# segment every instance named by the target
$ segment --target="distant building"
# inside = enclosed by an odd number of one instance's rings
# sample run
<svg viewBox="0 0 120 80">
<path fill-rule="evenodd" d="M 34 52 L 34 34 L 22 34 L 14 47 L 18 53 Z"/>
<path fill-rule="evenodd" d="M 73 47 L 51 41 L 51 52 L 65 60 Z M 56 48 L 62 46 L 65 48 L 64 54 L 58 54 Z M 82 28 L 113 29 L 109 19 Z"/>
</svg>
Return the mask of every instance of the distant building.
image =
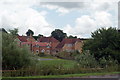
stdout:
<svg viewBox="0 0 120 80">
<path fill-rule="evenodd" d="M 78 50 L 80 53 L 82 51 L 83 41 L 82 41 L 79 39 L 74 38 L 70 39 L 66 39 L 68 38 L 64 39 L 63 40 L 63 41 L 57 45 L 56 50 L 58 52 L 65 51 L 70 52 L 74 52 L 72 51 Z"/>
<path fill-rule="evenodd" d="M 34 37 L 32 36 L 18 36 L 17 39 L 16 39 L 20 47 L 24 46 L 24 45 L 28 46 L 33 53 L 36 54 L 44 53 L 49 54 L 55 54 L 62 51 L 72 52 L 76 50 L 78 50 L 80 53 L 82 50 L 83 41 L 79 40 L 81 39 L 73 38 L 66 39 L 68 38 L 66 38 L 62 40 L 64 41 L 60 42 L 54 38 L 52 37 L 39 37 L 38 39 L 34 39 Z"/>
</svg>

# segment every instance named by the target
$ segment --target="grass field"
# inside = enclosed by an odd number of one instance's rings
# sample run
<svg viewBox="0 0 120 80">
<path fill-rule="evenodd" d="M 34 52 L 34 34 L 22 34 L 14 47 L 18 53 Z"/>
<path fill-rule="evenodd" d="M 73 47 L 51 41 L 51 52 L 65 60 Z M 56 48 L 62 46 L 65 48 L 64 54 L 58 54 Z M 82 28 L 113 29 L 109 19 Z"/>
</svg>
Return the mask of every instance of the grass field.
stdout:
<svg viewBox="0 0 120 80">
<path fill-rule="evenodd" d="M 41 66 L 42 65 L 47 65 L 51 66 L 56 65 L 61 65 L 65 68 L 71 68 L 75 66 L 73 65 L 78 63 L 77 62 L 72 60 L 68 60 L 58 59 L 52 59 L 54 60 L 50 60 L 40 61 Z"/>
</svg>

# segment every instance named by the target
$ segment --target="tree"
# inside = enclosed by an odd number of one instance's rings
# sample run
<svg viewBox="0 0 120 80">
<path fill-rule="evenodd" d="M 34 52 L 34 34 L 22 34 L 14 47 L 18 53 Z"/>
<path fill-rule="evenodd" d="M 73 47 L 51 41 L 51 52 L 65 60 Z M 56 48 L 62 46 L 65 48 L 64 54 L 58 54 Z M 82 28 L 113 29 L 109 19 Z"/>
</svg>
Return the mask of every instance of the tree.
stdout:
<svg viewBox="0 0 120 80">
<path fill-rule="evenodd" d="M 0 28 L 0 31 L 7 33 L 7 32 L 4 28 Z"/>
<path fill-rule="evenodd" d="M 32 35 L 33 37 L 34 33 L 32 30 L 28 29 L 28 31 L 26 33 L 27 37 L 28 36 Z"/>
<path fill-rule="evenodd" d="M 2 69 L 5 70 L 11 70 L 16 69 L 14 70 L 19 69 L 24 67 L 28 67 L 27 66 L 32 64 L 34 61 L 32 58 L 32 55 L 30 51 L 27 47 L 20 48 L 17 43 L 17 41 L 16 43 L 14 39 L 16 38 L 13 38 L 13 35 L 5 33 L 2 33 Z"/>
<path fill-rule="evenodd" d="M 12 30 L 10 29 L 9 31 L 12 36 L 15 37 L 18 35 L 18 30 L 19 29 L 15 28 Z"/>
<path fill-rule="evenodd" d="M 117 59 L 120 64 L 120 53 L 119 55 L 120 51 L 120 33 L 115 29 L 117 28 L 111 28 L 111 27 L 107 29 L 103 28 L 99 29 L 94 32 L 93 32 L 91 36 L 92 36 L 92 39 L 91 39 L 87 41 L 86 42 L 83 47 L 84 50 L 89 50 L 91 54 L 94 54 L 95 58 L 98 60 L 103 57 L 105 57 L 107 60 L 108 56 L 110 56 L 115 59 Z"/>
<path fill-rule="evenodd" d="M 56 30 L 52 32 L 51 35 L 53 37 L 59 41 L 61 42 L 66 36 L 67 38 L 67 34 L 63 32 L 63 31 L 59 29 L 54 29 Z"/>
<path fill-rule="evenodd" d="M 43 35 L 41 34 L 39 34 L 38 37 L 43 37 Z"/>
<path fill-rule="evenodd" d="M 73 36 L 71 35 L 67 38 L 77 38 L 77 36 Z"/>
</svg>

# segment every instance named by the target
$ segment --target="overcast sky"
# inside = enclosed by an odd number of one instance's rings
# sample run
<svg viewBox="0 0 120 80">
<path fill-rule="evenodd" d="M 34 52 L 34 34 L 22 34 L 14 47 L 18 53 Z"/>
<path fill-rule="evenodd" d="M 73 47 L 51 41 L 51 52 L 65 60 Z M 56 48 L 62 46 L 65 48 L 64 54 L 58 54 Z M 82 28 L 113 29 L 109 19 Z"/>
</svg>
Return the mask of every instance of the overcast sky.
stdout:
<svg viewBox="0 0 120 80">
<path fill-rule="evenodd" d="M 90 37 L 91 33 L 92 32 L 101 27 L 109 28 L 110 26 L 118 28 L 118 0 L 100 0 L 98 3 L 97 0 L 86 0 L 81 2 L 75 1 L 67 2 L 69 1 L 62 0 L 58 2 L 57 1 L 55 2 L 49 0 L 49 3 L 48 1 L 44 2 L 39 0 L 0 0 L 0 27 L 3 27 L 8 30 L 9 29 L 18 28 L 19 30 L 19 34 L 21 35 L 25 35 L 25 34 L 28 29 L 32 29 L 34 31 L 35 35 L 42 34 L 46 36 L 50 36 L 50 34 L 53 30 L 58 29 L 60 29 L 67 33 L 68 35 L 72 35 L 80 37 Z"/>
</svg>

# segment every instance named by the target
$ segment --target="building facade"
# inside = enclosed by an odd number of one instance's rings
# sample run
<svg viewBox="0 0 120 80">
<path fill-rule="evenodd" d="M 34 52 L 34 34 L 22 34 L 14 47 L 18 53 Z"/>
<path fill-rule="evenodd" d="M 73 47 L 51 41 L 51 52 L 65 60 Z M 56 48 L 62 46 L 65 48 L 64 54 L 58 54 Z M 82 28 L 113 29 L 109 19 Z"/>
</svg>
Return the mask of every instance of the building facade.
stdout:
<svg viewBox="0 0 120 80">
<path fill-rule="evenodd" d="M 72 52 L 76 50 L 78 50 L 80 53 L 82 51 L 83 41 L 82 41 L 79 39 L 74 38 L 72 39 L 68 39 L 66 38 L 61 41 L 63 42 L 60 42 L 54 38 L 52 37 L 40 37 L 36 40 L 32 37 L 34 36 L 18 36 L 17 39 L 18 43 L 20 47 L 24 46 L 28 46 L 29 49 L 35 54 L 45 53 L 46 54 L 57 54 L 59 52 L 63 51 Z"/>
</svg>

